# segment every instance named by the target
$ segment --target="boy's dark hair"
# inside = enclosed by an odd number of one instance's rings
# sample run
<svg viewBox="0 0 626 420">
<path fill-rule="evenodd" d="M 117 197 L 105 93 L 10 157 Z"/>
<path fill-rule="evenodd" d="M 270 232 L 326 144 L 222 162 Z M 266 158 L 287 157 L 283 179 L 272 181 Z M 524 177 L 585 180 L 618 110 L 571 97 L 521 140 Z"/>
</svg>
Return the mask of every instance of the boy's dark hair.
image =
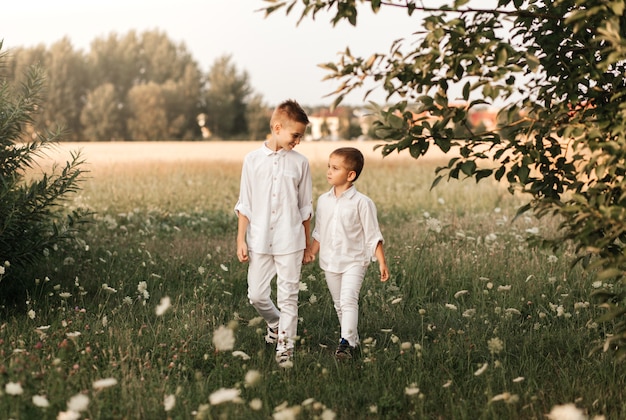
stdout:
<svg viewBox="0 0 626 420">
<path fill-rule="evenodd" d="M 364 166 L 364 157 L 360 150 L 352 147 L 344 147 L 334 150 L 331 155 L 339 156 L 343 158 L 346 165 L 347 169 L 351 171 L 355 171 L 356 175 L 353 182 L 357 180 Z"/>
<path fill-rule="evenodd" d="M 307 114 L 299 104 L 294 100 L 290 99 L 283 102 L 276 107 L 272 115 L 271 122 L 272 125 L 276 119 L 281 119 L 285 118 L 289 120 L 298 122 L 307 125 L 309 124 L 309 120 Z"/>
</svg>

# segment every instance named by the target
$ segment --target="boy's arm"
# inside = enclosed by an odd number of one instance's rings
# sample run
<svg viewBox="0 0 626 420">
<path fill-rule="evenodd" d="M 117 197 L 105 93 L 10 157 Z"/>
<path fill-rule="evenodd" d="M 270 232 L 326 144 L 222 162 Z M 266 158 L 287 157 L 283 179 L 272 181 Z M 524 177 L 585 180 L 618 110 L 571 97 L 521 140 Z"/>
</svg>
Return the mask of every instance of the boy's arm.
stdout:
<svg viewBox="0 0 626 420">
<path fill-rule="evenodd" d="M 377 244 L 375 252 L 376 258 L 378 262 L 380 271 L 380 279 L 383 283 L 389 279 L 389 273 L 388 268 L 386 262 L 382 240 Z"/>
<path fill-rule="evenodd" d="M 249 258 L 248 255 L 248 250 L 246 240 L 246 233 L 249 222 L 248 218 L 240 212 L 237 212 L 238 216 L 237 246 L 237 256 L 240 262 L 247 262 Z"/>
<path fill-rule="evenodd" d="M 303 221 L 303 225 L 305 233 L 305 237 L 306 241 L 305 244 L 306 246 L 304 251 L 303 262 L 305 265 L 315 260 L 315 254 L 310 254 L 311 238 L 311 232 L 310 223 L 311 219 L 310 216 L 308 220 Z"/>
</svg>

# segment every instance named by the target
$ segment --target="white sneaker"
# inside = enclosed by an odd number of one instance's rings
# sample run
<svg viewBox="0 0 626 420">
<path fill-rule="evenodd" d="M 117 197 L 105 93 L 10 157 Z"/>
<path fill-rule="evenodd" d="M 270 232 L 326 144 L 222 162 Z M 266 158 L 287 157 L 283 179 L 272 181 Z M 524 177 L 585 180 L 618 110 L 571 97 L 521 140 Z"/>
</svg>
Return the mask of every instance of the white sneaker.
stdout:
<svg viewBox="0 0 626 420">
<path fill-rule="evenodd" d="M 265 336 L 265 342 L 268 344 L 275 344 L 278 338 L 278 328 L 270 328 L 268 325 L 267 330 L 267 332 Z"/>
<path fill-rule="evenodd" d="M 278 363 L 279 367 L 288 368 L 293 367 L 293 349 L 286 349 L 281 351 L 277 351 L 276 356 L 276 362 Z"/>
</svg>

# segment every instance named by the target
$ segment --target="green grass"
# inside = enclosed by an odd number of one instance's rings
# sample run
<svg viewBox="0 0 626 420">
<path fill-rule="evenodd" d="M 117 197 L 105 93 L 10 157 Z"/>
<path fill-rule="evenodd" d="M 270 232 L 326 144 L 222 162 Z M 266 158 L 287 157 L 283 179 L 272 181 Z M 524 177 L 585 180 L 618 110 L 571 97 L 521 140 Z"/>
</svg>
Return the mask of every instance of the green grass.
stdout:
<svg viewBox="0 0 626 420">
<path fill-rule="evenodd" d="M 355 360 L 339 364 L 332 355 L 339 336 L 338 325 L 321 270 L 316 263 L 303 268 L 299 336 L 294 368 L 280 370 L 262 339 L 263 325 L 246 298 L 246 266 L 238 262 L 235 253 L 236 220 L 232 209 L 238 196 L 239 164 L 184 164 L 165 163 L 94 168 L 81 193 L 70 206 L 88 206 L 98 214 L 83 236 L 84 242 L 67 249 L 51 250 L 47 261 L 23 282 L 33 284 L 25 312 L 6 317 L 0 326 L 1 383 L 0 418 L 53 418 L 68 409 L 68 400 L 80 393 L 90 400 L 81 417 L 94 419 L 179 418 L 318 418 L 531 419 L 544 419 L 554 406 L 573 402 L 590 417 L 622 418 L 625 412 L 625 369 L 603 352 L 589 354 L 611 330 L 594 320 L 604 312 L 589 300 L 593 289 L 590 274 L 569 265 L 573 256 L 567 249 L 558 255 L 528 246 L 526 239 L 536 227 L 544 234 L 554 230 L 554 222 L 524 217 L 512 221 L 521 198 L 509 196 L 504 187 L 487 181 L 477 185 L 472 181 L 447 182 L 430 191 L 435 163 L 368 163 L 357 187 L 377 202 L 392 278 L 387 284 L 378 282 L 376 265 L 370 266 L 362 291 L 359 331 L 363 344 Z M 225 324 L 234 330 L 234 349 L 245 353 L 249 359 L 228 351 L 216 352 L 212 333 Z M 210 405 L 210 396 L 221 388 L 239 390 L 239 400 Z M 315 196 L 327 190 L 323 165 L 313 165 Z M 154 312 L 162 297 L 170 297 L 173 306 L 160 317 Z M 94 381 L 114 377 L 116 385 L 94 390 Z M 249 371 L 258 371 L 262 379 L 253 385 L 245 382 Z M 49 407 L 35 406 L 32 396 L 45 396 Z M 164 402 L 167 397 L 176 403 L 166 412 Z M 6 393 L 19 384 L 22 392 Z M 144 282 L 147 295 L 137 288 Z"/>
</svg>

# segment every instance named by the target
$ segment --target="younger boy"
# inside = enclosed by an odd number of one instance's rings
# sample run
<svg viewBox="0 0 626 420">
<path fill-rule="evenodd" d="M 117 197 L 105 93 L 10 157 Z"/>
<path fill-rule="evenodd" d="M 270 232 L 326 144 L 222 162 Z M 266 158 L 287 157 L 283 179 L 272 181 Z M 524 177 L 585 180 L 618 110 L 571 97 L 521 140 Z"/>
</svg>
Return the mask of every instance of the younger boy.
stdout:
<svg viewBox="0 0 626 420">
<path fill-rule="evenodd" d="M 339 359 L 351 359 L 354 348 L 359 344 L 358 327 L 359 293 L 369 262 L 378 259 L 381 281 L 388 281 L 389 273 L 383 249 L 383 238 L 378 225 L 376 207 L 371 199 L 357 191 L 353 184 L 358 178 L 364 166 L 364 157 L 358 149 L 350 147 L 336 149 L 330 154 L 327 173 L 327 179 L 332 188 L 320 196 L 317 203 L 315 227 L 312 234 L 314 240 L 307 252 L 313 256 L 319 252 L 319 265 L 324 270 L 327 283 L 341 327 L 341 339 L 334 355 Z"/>
<path fill-rule="evenodd" d="M 271 135 L 261 148 L 251 152 L 244 159 L 241 178 L 239 198 L 234 210 L 238 216 L 237 255 L 240 262 L 248 262 L 248 299 L 267 324 L 266 343 L 276 344 L 276 361 L 282 366 L 291 361 L 294 349 L 294 338 L 297 334 L 299 282 L 304 253 L 308 245 L 312 212 L 312 183 L 308 159 L 292 149 L 300 143 L 309 122 L 307 115 L 296 101 L 288 100 L 279 105 L 273 112 L 270 123 Z M 277 276 L 277 306 L 271 300 L 271 280 Z"/>
</svg>

